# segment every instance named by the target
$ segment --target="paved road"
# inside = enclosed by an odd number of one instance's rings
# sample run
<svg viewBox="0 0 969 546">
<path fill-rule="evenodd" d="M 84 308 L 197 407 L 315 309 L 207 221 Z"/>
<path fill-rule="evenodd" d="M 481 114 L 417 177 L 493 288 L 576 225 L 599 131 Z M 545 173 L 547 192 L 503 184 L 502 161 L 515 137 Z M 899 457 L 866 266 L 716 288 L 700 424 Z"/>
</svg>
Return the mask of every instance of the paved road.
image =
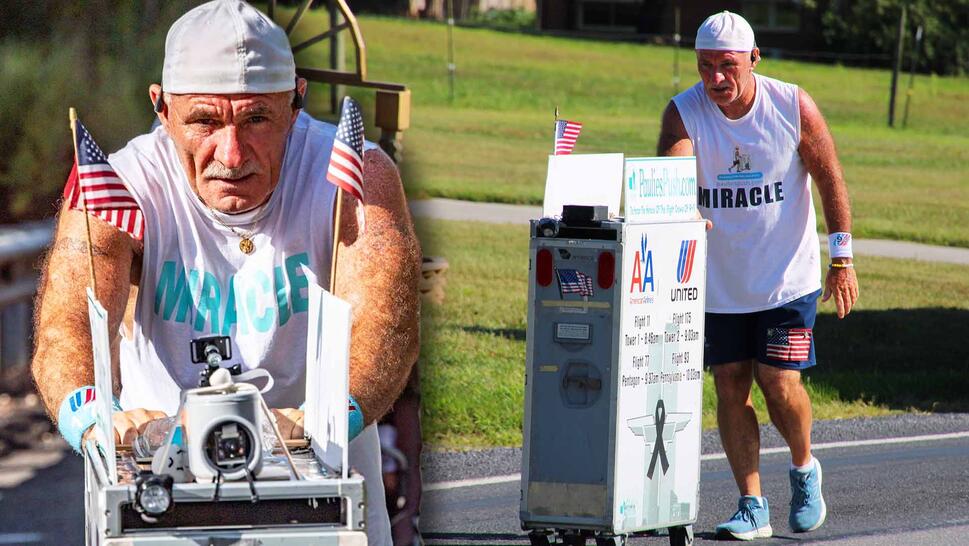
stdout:
<svg viewBox="0 0 969 546">
<path fill-rule="evenodd" d="M 540 206 L 482 203 L 438 198 L 432 199 L 410 201 L 410 207 L 414 216 L 461 221 L 479 221 L 495 223 L 527 224 L 530 219 L 541 217 L 542 210 Z M 969 265 L 969 249 L 928 245 L 908 242 L 872 239 L 854 239 L 853 246 L 856 254 L 880 257 L 911 259 Z M 827 236 L 822 233 L 822 241 Z"/>
<path fill-rule="evenodd" d="M 787 479 L 789 460 L 787 453 L 767 454 L 762 459 L 765 493 L 772 502 L 772 522 L 776 537 L 756 543 L 767 545 L 797 541 L 852 545 L 885 544 L 969 544 L 969 436 L 954 439 L 898 444 L 832 448 L 817 454 L 823 464 L 825 492 L 829 510 L 828 520 L 822 528 L 811 534 L 792 534 L 786 524 L 788 492 Z M 527 544 L 518 526 L 519 482 L 504 483 L 436 490 L 426 492 L 422 525 L 428 545 L 508 545 Z M 713 542 L 712 530 L 721 519 L 729 515 L 736 502 L 736 488 L 725 459 L 702 461 L 697 543 Z M 668 544 L 666 537 L 633 538 L 629 543 L 635 545 Z"/>
<path fill-rule="evenodd" d="M 792 535 L 786 527 L 788 457 L 779 438 L 771 427 L 763 427 L 762 446 L 771 452 L 763 457 L 764 488 L 774 507 L 772 523 L 779 538 L 758 544 L 779 544 L 795 540 L 823 540 L 835 544 L 858 545 L 883 544 L 969 544 L 969 414 L 934 414 L 816 422 L 814 441 L 824 448 L 815 451 L 824 467 L 825 489 L 831 514 L 825 526 L 814 534 Z M 520 471 L 520 449 L 504 448 L 486 451 L 430 454 L 423 460 L 427 484 L 422 523 L 428 545 L 515 545 L 527 543 L 518 526 L 519 481 L 506 477 Z M 20 451 L 0 459 L 0 545 L 71 545 L 83 543 L 82 460 L 65 449 L 63 441 L 47 441 L 33 451 Z M 704 434 L 698 530 L 699 541 L 708 542 L 712 528 L 735 504 L 735 488 L 714 430 Z M 455 481 L 490 477 L 500 482 L 489 485 L 455 487 Z M 665 538 L 635 538 L 631 545 L 665 544 Z M 909 442 L 870 445 L 887 437 L 908 438 Z"/>
</svg>

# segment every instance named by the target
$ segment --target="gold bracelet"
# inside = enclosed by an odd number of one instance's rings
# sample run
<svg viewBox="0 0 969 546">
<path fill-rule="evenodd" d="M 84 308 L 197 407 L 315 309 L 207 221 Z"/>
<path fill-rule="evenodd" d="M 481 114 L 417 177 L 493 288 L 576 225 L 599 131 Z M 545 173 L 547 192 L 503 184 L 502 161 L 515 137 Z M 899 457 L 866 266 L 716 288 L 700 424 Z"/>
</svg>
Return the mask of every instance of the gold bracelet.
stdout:
<svg viewBox="0 0 969 546">
<path fill-rule="evenodd" d="M 852 263 L 829 263 L 828 268 L 829 266 L 829 269 L 833 268 L 840 269 L 847 269 L 854 268 L 854 264 Z"/>
</svg>

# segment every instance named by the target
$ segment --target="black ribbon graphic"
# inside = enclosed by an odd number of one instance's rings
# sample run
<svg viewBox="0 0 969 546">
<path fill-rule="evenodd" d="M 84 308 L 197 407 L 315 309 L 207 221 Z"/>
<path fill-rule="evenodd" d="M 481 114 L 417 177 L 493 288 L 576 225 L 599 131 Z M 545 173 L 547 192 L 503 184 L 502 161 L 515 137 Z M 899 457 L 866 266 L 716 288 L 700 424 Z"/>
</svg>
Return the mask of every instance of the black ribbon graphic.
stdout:
<svg viewBox="0 0 969 546">
<path fill-rule="evenodd" d="M 655 412 L 656 438 L 654 444 L 654 448 L 648 470 L 647 477 L 652 480 L 657 459 L 660 459 L 663 474 L 665 475 L 669 467 L 668 459 L 663 438 L 663 433 L 667 416 L 664 403 L 661 398 L 657 403 Z"/>
</svg>

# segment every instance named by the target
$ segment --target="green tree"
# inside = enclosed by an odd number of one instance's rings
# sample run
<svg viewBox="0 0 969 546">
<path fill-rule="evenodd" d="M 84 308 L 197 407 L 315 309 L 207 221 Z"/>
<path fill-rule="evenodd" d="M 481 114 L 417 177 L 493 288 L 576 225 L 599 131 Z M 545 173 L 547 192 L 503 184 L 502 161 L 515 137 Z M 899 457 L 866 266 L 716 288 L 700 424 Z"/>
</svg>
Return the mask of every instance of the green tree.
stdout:
<svg viewBox="0 0 969 546">
<path fill-rule="evenodd" d="M 18 10 L 8 10 L 0 20 L 0 135 L 0 222 L 5 223 L 48 216 L 54 212 L 65 179 L 70 169 L 73 153 L 67 114 L 69 105 L 77 107 L 80 117 L 106 152 L 114 151 L 130 138 L 147 130 L 151 123 L 152 115 L 147 96 L 147 85 L 160 80 L 165 35 L 171 23 L 197 1 L 187 0 L 170 1 L 150 0 L 135 3 L 124 0 L 37 0 L 23 3 Z"/>
<path fill-rule="evenodd" d="M 832 50 L 854 53 L 873 53 L 890 54 L 894 52 L 898 23 L 902 5 L 908 5 L 906 28 L 906 51 L 912 53 L 914 45 L 913 36 L 918 25 L 924 26 L 920 70 L 950 75 L 969 74 L 969 0 L 947 0 L 943 1 L 923 0 L 834 0 L 826 5 L 819 4 L 825 42 Z"/>
</svg>

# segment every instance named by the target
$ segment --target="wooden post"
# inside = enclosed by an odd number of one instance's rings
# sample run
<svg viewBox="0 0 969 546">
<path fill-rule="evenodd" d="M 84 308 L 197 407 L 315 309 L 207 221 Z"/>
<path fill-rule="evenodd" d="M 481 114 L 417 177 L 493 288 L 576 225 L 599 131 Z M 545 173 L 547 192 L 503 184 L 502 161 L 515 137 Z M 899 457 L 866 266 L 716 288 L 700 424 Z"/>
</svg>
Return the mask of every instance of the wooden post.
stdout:
<svg viewBox="0 0 969 546">
<path fill-rule="evenodd" d="M 456 65 L 454 59 L 453 29 L 455 22 L 453 0 L 447 0 L 448 17 L 447 24 L 448 71 L 449 83 L 449 100 L 453 103 L 455 96 L 455 79 Z"/>
<path fill-rule="evenodd" d="M 920 45 L 922 38 L 923 28 L 920 24 L 917 29 L 910 70 L 910 77 L 906 94 L 905 106 L 902 124 L 903 129 L 907 127 L 907 123 L 909 112 L 910 101 L 913 94 L 915 72 L 919 57 L 920 51 Z"/>
<path fill-rule="evenodd" d="M 681 14 L 678 1 L 674 9 L 674 72 L 673 77 L 674 95 L 679 93 L 680 76 L 679 61 L 679 53 L 681 37 L 680 32 L 680 16 Z"/>
<path fill-rule="evenodd" d="M 330 38 L 330 49 L 329 53 L 330 61 L 330 68 L 342 72 L 346 70 L 345 41 L 343 32 L 336 32 Z M 339 113 L 339 108 L 340 102 L 345 92 L 344 86 L 335 83 L 330 85 L 330 111 L 335 114 Z M 343 17 L 341 12 L 338 8 L 336 0 L 330 0 L 328 3 L 328 10 L 330 26 L 331 29 L 336 28 L 343 23 Z"/>
<path fill-rule="evenodd" d="M 69 110 L 69 117 L 75 156 L 75 169 L 77 172 L 77 187 L 78 197 L 82 203 L 82 209 L 85 219 L 86 235 L 89 263 L 89 271 L 92 291 L 97 299 L 97 288 L 94 267 L 90 227 L 90 221 L 85 197 L 82 190 L 78 161 L 77 134 L 77 117 L 75 108 L 71 107 Z"/>
<path fill-rule="evenodd" d="M 904 46 L 904 32 L 907 7 L 902 3 L 897 36 L 897 43 L 895 55 L 895 60 L 891 83 L 889 111 L 889 116 L 888 123 L 889 127 L 894 127 L 895 107 L 898 75 L 901 70 L 902 61 Z"/>
</svg>

